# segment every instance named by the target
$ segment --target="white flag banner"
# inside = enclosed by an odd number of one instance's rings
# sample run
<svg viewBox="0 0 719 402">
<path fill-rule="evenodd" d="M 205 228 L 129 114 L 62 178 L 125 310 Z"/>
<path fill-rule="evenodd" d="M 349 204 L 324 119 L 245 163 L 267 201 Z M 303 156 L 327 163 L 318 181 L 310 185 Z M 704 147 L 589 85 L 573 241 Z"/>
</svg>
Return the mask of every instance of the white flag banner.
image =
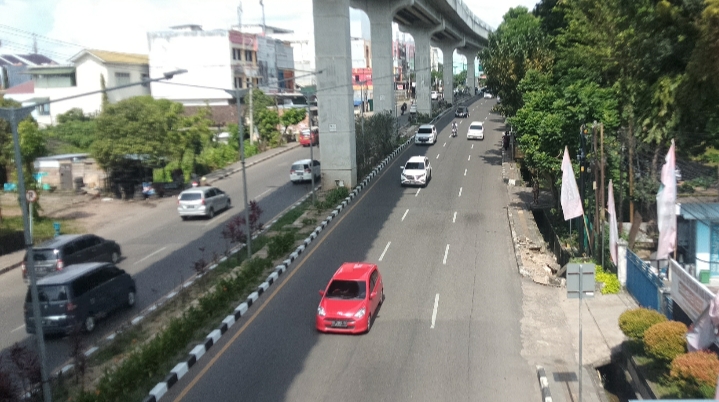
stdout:
<svg viewBox="0 0 719 402">
<path fill-rule="evenodd" d="M 657 223 L 660 234 L 658 240 L 657 259 L 668 259 L 670 252 L 675 251 L 676 243 L 677 222 L 675 209 L 676 199 L 676 170 L 675 147 L 674 140 L 672 140 L 672 144 L 665 159 L 665 163 L 662 168 L 661 177 L 661 185 L 656 197 L 657 201 Z"/>
<path fill-rule="evenodd" d="M 610 178 L 608 186 L 608 193 L 607 208 L 609 216 L 609 244 L 611 259 L 615 266 L 618 266 L 618 232 L 617 219 L 614 199 L 613 186 L 612 180 Z"/>
<path fill-rule="evenodd" d="M 563 161 L 561 166 L 562 174 L 562 178 L 561 195 L 560 199 L 563 211 L 565 221 L 583 215 L 582 203 L 574 174 L 567 147 L 565 146 Z"/>
</svg>

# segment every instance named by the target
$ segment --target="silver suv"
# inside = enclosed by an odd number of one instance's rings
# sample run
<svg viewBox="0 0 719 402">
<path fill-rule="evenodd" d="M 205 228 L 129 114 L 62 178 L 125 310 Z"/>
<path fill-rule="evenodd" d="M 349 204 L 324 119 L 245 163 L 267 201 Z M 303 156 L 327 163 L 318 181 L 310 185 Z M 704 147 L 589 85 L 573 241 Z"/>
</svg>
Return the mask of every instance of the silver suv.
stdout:
<svg viewBox="0 0 719 402">
<path fill-rule="evenodd" d="M 192 216 L 199 216 L 213 218 L 216 212 L 227 209 L 231 206 L 231 199 L 226 193 L 219 189 L 214 187 L 202 186 L 204 187 L 193 187 L 182 192 L 178 197 L 178 204 L 177 209 L 180 217 L 184 220 Z"/>
</svg>

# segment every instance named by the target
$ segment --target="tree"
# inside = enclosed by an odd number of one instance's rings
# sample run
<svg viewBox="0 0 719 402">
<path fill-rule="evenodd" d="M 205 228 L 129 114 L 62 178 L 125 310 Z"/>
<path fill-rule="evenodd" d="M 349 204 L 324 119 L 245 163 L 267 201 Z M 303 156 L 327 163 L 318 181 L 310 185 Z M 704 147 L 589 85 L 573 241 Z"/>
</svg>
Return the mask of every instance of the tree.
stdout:
<svg viewBox="0 0 719 402">
<path fill-rule="evenodd" d="M 4 183 L 8 181 L 8 172 L 15 169 L 13 167 L 9 166 L 14 159 L 14 153 L 11 127 L 10 122 L 0 118 L 0 183 Z M 14 108 L 21 107 L 21 104 L 13 100 L 5 99 L 1 93 L 0 96 L 0 107 L 7 108 Z"/>
<path fill-rule="evenodd" d="M 251 92 L 253 103 L 253 113 L 252 120 L 260 135 L 260 146 L 265 149 L 271 142 L 276 141 L 279 134 L 277 127 L 280 123 L 278 115 L 276 111 L 269 108 L 275 106 L 275 102 L 273 98 L 268 96 L 258 89 L 253 89 Z M 248 93 L 245 98 L 245 104 L 249 104 L 249 98 L 250 94 Z"/>
<path fill-rule="evenodd" d="M 467 77 L 467 70 L 464 70 L 459 73 L 454 75 L 453 78 L 453 86 L 454 88 L 458 88 L 466 85 Z"/>
<path fill-rule="evenodd" d="M 100 77 L 100 85 L 102 92 L 101 109 L 103 112 L 109 103 L 109 101 L 108 96 L 106 91 L 106 83 L 105 78 L 103 74 L 101 74 Z"/>
<path fill-rule="evenodd" d="M 47 155 L 46 139 L 39 129 L 37 123 L 32 117 L 28 117 L 19 123 L 18 128 L 18 132 L 20 143 L 20 147 L 25 185 L 26 189 L 33 189 L 37 190 L 37 182 L 34 176 L 34 161 L 39 157 Z M 35 208 L 33 208 L 33 215 L 38 218 L 41 208 L 39 198 L 35 203 Z"/>
<path fill-rule="evenodd" d="M 182 105 L 168 100 L 155 100 L 150 95 L 126 99 L 115 104 L 108 104 L 97 119 L 97 139 L 92 143 L 91 152 L 99 165 L 112 176 L 122 175 L 127 184 L 144 179 L 137 173 L 138 165 L 145 168 L 157 166 L 172 156 L 174 151 L 181 145 L 174 134 L 180 127 Z"/>
<path fill-rule="evenodd" d="M 305 119 L 306 115 L 306 108 L 292 108 L 290 109 L 285 109 L 283 114 L 279 117 L 280 123 L 284 128 L 282 133 L 282 137 L 286 137 L 289 126 L 295 125 L 299 123 Z"/>
</svg>

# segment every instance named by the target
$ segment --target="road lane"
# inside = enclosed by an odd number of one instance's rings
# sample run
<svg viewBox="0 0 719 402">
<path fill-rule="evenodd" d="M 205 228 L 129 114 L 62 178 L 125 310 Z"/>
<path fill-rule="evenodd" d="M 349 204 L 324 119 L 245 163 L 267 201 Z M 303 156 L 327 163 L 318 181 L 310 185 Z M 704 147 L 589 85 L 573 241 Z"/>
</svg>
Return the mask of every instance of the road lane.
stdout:
<svg viewBox="0 0 719 402">
<path fill-rule="evenodd" d="M 193 263 L 203 256 L 207 261 L 216 253 L 221 254 L 227 246 L 220 233 L 227 222 L 235 216 L 243 214 L 241 172 L 211 184 L 229 193 L 233 207 L 216 215 L 212 220 L 198 219 L 182 221 L 177 214 L 175 196 L 140 204 L 147 207 L 135 215 L 118 216 L 114 223 L 98 230 L 96 234 L 116 241 L 122 246 L 123 260 L 117 265 L 132 275 L 136 279 L 138 300 L 136 309 L 122 310 L 99 323 L 94 333 L 85 335 L 84 342 L 89 346 L 108 334 L 115 327 L 149 305 L 194 274 Z M 294 203 L 311 190 L 311 184 L 293 184 L 289 182 L 289 169 L 294 161 L 308 158 L 309 148 L 299 147 L 247 168 L 247 175 L 249 200 L 257 200 L 263 210 L 262 221 L 266 222 Z M 3 354 L 7 352 L 7 348 L 17 342 L 35 348 L 34 338 L 24 331 L 23 304 L 27 287 L 18 271 L 0 276 L 0 317 L 3 329 L 0 333 L 0 346 Z M 69 358 L 69 341 L 65 338 L 51 337 L 46 340 L 48 364 L 51 369 L 57 368 Z M 320 149 L 316 147 L 313 151 L 316 159 L 320 159 Z"/>
<path fill-rule="evenodd" d="M 176 401 L 228 400 L 237 395 L 256 401 L 337 400 L 498 400 L 531 401 L 540 396 L 533 371 L 520 355 L 521 290 L 519 277 L 512 267 L 511 241 L 506 219 L 507 194 L 501 179 L 501 165 L 494 162 L 499 136 L 489 121 L 487 139 L 474 149 L 466 147 L 466 138 L 459 136 L 447 145 L 446 155 L 433 163 L 433 180 L 421 192 L 399 187 L 398 168 L 412 155 L 432 155 L 437 147 L 411 146 L 397 157 L 350 208 L 309 249 L 275 290 L 271 292 L 233 342 L 223 341 L 164 397 Z M 313 327 L 318 298 L 317 289 L 322 289 L 338 266 L 346 261 L 378 262 L 384 279 L 386 299 L 369 334 L 356 336 L 318 334 Z M 463 176 L 465 167 L 478 174 Z M 464 187 L 463 197 L 458 197 L 457 188 Z M 449 218 L 457 211 L 456 224 Z M 449 243 L 445 266 L 442 262 Z M 445 127 L 441 135 L 450 133 Z"/>
</svg>

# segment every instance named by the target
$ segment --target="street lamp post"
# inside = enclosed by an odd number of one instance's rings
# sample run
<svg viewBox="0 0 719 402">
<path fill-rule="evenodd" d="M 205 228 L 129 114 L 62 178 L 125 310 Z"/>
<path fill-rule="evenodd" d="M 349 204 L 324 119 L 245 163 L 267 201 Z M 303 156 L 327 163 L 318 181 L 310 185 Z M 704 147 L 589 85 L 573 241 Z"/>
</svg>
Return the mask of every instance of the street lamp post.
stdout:
<svg viewBox="0 0 719 402">
<path fill-rule="evenodd" d="M 251 245 L 252 237 L 251 239 L 252 233 L 250 226 L 248 202 L 245 163 L 244 137 L 243 132 L 243 126 L 241 110 L 241 103 L 242 95 L 249 92 L 246 90 L 242 90 L 238 88 L 234 90 L 226 90 L 226 92 L 233 96 L 236 100 L 238 119 L 238 133 L 243 183 L 243 192 L 246 227 L 246 245 L 249 260 L 252 256 Z M 252 86 L 249 85 L 250 102 L 252 102 Z M 252 121 L 252 108 L 250 108 L 250 118 Z M 250 132 L 250 137 L 252 137 L 252 132 Z M 250 131 L 252 128 L 252 125 L 250 125 Z"/>
<path fill-rule="evenodd" d="M 22 159 L 18 129 L 19 122 L 30 114 L 38 106 L 42 106 L 52 103 L 120 89 L 138 85 L 144 85 L 152 82 L 170 79 L 179 74 L 184 73 L 188 70 L 177 70 L 164 73 L 162 77 L 153 79 L 147 79 L 137 82 L 106 89 L 70 96 L 54 100 L 50 100 L 31 105 L 18 108 L 0 108 L 0 118 L 7 120 L 11 125 L 18 182 L 18 190 L 22 214 L 27 262 L 27 270 L 30 276 L 30 289 L 32 300 L 33 317 L 40 358 L 41 383 L 44 401 L 51 402 L 52 398 L 49 380 L 49 375 L 46 365 L 46 353 L 37 285 L 37 280 L 32 249 L 33 244 L 27 204 L 24 173 L 22 167 Z"/>
<path fill-rule="evenodd" d="M 306 105 L 307 110 L 308 126 L 310 138 L 310 158 L 311 174 L 312 196 L 313 204 L 317 203 L 316 202 L 315 186 L 314 175 L 314 165 L 313 148 L 314 146 L 312 142 L 312 129 L 311 106 L 310 101 L 311 97 L 315 94 L 315 91 L 302 88 L 300 92 L 304 95 L 306 101 L 307 107 Z"/>
</svg>

